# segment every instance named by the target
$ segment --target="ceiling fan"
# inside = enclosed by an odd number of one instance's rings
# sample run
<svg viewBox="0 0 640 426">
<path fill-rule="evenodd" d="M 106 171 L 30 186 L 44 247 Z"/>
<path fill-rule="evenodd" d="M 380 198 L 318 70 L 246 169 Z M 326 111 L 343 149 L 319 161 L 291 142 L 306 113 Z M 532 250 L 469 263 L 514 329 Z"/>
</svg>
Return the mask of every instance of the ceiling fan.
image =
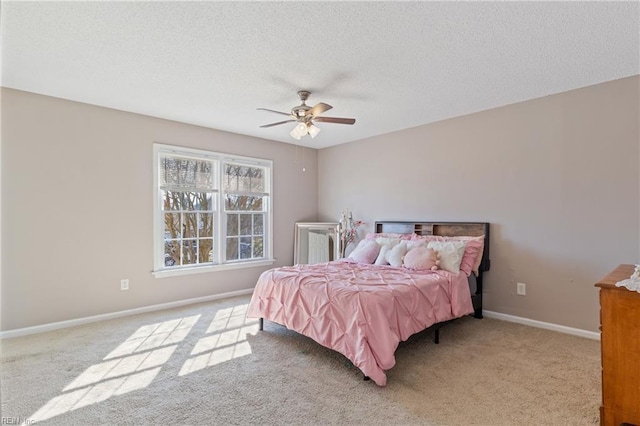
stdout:
<svg viewBox="0 0 640 426">
<path fill-rule="evenodd" d="M 312 92 L 302 90 L 297 92 L 302 103 L 298 106 L 293 107 L 290 113 L 282 112 L 264 108 L 256 108 L 259 110 L 268 111 L 283 115 L 288 116 L 288 120 L 273 123 L 260 126 L 261 128 L 265 128 L 292 122 L 298 123 L 290 133 L 291 136 L 297 140 L 308 134 L 313 138 L 320 132 L 320 129 L 314 125 L 314 121 L 318 122 L 322 122 L 343 124 L 347 124 L 351 125 L 355 123 L 355 119 L 351 118 L 325 117 L 319 115 L 332 108 L 332 106 L 321 102 L 312 107 L 309 106 L 305 103 Z"/>
</svg>

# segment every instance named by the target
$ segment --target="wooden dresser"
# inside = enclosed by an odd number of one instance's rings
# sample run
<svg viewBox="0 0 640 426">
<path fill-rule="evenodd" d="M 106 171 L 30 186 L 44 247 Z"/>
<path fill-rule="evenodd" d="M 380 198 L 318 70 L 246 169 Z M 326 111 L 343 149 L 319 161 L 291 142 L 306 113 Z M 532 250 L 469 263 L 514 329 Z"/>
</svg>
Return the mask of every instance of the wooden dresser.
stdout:
<svg viewBox="0 0 640 426">
<path fill-rule="evenodd" d="M 600 289 L 601 354 L 602 364 L 602 405 L 600 409 L 600 424 L 606 426 L 633 425 L 640 426 L 640 293 L 628 290 L 624 287 L 615 287 L 616 282 L 629 278 L 634 271 L 635 265 L 620 265 L 596 284 Z"/>
</svg>

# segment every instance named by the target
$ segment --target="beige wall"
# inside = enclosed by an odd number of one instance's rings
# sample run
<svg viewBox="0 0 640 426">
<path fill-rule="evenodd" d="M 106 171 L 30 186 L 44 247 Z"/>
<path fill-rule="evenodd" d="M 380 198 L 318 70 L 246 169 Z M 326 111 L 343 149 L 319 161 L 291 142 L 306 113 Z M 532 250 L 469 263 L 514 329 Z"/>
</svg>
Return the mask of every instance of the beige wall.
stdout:
<svg viewBox="0 0 640 426">
<path fill-rule="evenodd" d="M 639 126 L 640 77 L 624 79 L 414 128 L 322 150 L 318 153 L 319 185 L 319 220 L 336 219 L 343 208 L 351 208 L 355 218 L 365 220 L 370 231 L 374 220 L 486 221 L 491 223 L 491 271 L 486 274 L 485 309 L 506 314 L 597 332 L 599 320 L 598 294 L 593 284 L 619 263 L 638 263 L 640 243 Z M 516 296 L 516 281 L 527 283 L 527 296 Z"/>
<path fill-rule="evenodd" d="M 349 208 L 370 227 L 374 220 L 412 220 L 487 221 L 492 223 L 492 269 L 486 276 L 485 309 L 592 331 L 598 328 L 598 299 L 593 283 L 619 263 L 638 263 L 640 251 L 640 77 L 629 78 L 321 150 L 305 150 L 306 174 L 296 162 L 296 146 L 2 88 L 1 220 L 2 228 L 1 331 L 251 288 L 263 267 L 158 279 L 152 278 L 152 142 L 161 142 L 274 160 L 274 225 L 276 266 L 292 263 L 294 221 L 336 220 L 342 209 Z M 515 282 L 527 282 L 527 296 L 515 296 Z M 129 278 L 131 289 L 123 292 L 119 288 L 120 278 Z M 77 198 L 71 206 L 63 200 L 71 195 Z"/>
<path fill-rule="evenodd" d="M 152 143 L 159 142 L 269 159 L 274 161 L 274 254 L 278 265 L 291 264 L 293 257 L 294 221 L 315 220 L 317 212 L 317 150 L 305 150 L 306 174 L 296 162 L 296 146 L 199 127 L 2 88 L 2 249 L 1 330 L 8 330 L 251 288 L 265 267 L 157 279 L 150 276 L 153 265 L 152 220 Z M 122 292 L 119 288 L 122 277 L 130 279 L 130 290 Z"/>
</svg>

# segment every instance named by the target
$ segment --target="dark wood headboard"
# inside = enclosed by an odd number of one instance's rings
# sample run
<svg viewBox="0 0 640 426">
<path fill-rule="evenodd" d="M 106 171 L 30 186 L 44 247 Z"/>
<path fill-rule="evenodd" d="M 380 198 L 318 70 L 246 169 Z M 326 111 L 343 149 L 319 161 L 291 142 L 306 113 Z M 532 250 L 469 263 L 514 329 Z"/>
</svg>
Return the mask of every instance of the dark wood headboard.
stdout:
<svg viewBox="0 0 640 426">
<path fill-rule="evenodd" d="M 483 272 L 490 270 L 489 247 L 490 249 L 490 224 L 482 222 L 418 222 L 396 221 L 376 221 L 374 231 L 377 233 L 392 233 L 426 235 L 451 236 L 485 236 L 483 255 L 479 268 L 479 273 L 476 279 L 476 288 L 472 295 L 472 301 L 474 309 L 474 317 L 479 318 L 483 317 L 482 310 L 483 276 Z"/>
</svg>

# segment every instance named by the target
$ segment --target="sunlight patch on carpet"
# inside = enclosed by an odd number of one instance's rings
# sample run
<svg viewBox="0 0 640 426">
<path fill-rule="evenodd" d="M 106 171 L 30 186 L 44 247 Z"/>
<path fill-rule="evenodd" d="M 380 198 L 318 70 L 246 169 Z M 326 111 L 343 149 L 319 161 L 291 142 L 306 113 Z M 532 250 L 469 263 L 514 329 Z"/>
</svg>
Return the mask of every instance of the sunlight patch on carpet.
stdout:
<svg viewBox="0 0 640 426">
<path fill-rule="evenodd" d="M 177 345 L 167 347 L 144 353 L 137 354 L 97 364 L 91 366 L 63 390 L 63 392 L 98 383 L 104 380 L 116 377 L 125 376 L 141 371 L 160 366 L 166 363 L 177 347 Z"/>
<path fill-rule="evenodd" d="M 178 343 L 184 340 L 201 315 L 196 315 L 142 326 L 100 362 L 89 367 L 73 381 L 63 389 L 62 394 L 53 398 L 29 418 L 39 422 L 86 406 L 104 401 L 112 397 L 148 387 L 178 347 Z"/>
<path fill-rule="evenodd" d="M 248 319 L 246 315 L 248 308 L 248 303 L 236 306 L 218 310 L 206 333 L 207 334 L 244 326 L 248 324 L 257 324 L 257 320 L 253 319 Z"/>
<path fill-rule="evenodd" d="M 153 369 L 101 382 L 93 386 L 66 393 L 52 399 L 29 418 L 34 422 L 45 420 L 70 411 L 103 401 L 113 396 L 121 395 L 135 390 L 147 387 L 161 370 L 161 366 Z"/>
<path fill-rule="evenodd" d="M 104 358 L 105 360 L 131 354 L 135 352 L 142 352 L 162 346 L 179 343 L 187 336 L 193 326 L 199 319 L 200 315 L 195 315 L 189 317 L 181 318 L 154 324 L 147 325 L 139 328 L 136 332 Z"/>
<path fill-rule="evenodd" d="M 248 319 L 246 315 L 248 304 L 244 304 L 229 308 L 219 309 L 207 331 L 207 336 L 203 337 L 195 344 L 191 354 L 195 356 L 186 360 L 179 373 L 182 376 L 241 357 L 251 354 L 251 348 L 247 340 L 247 334 L 255 335 L 258 331 L 258 321 L 254 319 Z"/>
</svg>

